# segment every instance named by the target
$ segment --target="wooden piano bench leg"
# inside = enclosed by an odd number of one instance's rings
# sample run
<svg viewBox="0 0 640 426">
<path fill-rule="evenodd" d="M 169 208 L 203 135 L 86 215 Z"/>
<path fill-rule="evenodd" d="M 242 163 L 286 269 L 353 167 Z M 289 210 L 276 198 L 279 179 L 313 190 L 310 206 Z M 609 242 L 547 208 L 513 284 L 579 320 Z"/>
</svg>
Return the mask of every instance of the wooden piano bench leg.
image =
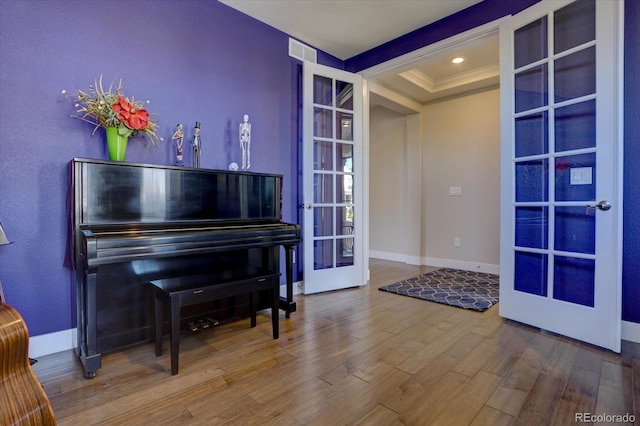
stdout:
<svg viewBox="0 0 640 426">
<path fill-rule="evenodd" d="M 174 375 L 178 374 L 179 354 L 180 326 L 180 308 L 181 310 L 180 296 L 176 294 L 172 294 L 170 298 L 170 308 L 171 314 L 170 325 L 171 329 L 170 336 L 171 366 L 171 374 Z"/>
<path fill-rule="evenodd" d="M 279 286 L 272 289 L 272 307 L 271 311 L 272 317 L 272 322 L 273 338 L 278 340 L 279 336 L 279 300 L 280 302 L 279 293 Z"/>
<path fill-rule="evenodd" d="M 257 296 L 252 292 L 253 293 L 249 293 L 250 308 L 251 326 L 252 328 L 256 327 L 257 323 L 257 305 L 256 300 Z"/>
<path fill-rule="evenodd" d="M 162 354 L 162 302 L 159 295 L 157 291 L 154 291 L 154 306 L 155 328 L 155 352 L 156 356 L 161 356 Z"/>
</svg>

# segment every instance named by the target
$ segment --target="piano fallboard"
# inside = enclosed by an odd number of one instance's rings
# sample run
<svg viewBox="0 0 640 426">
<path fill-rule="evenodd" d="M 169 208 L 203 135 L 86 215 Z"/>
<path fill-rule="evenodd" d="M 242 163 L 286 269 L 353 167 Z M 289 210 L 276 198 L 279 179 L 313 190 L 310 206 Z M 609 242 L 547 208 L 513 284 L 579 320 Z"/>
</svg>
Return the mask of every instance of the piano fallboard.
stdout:
<svg viewBox="0 0 640 426">
<path fill-rule="evenodd" d="M 241 248 L 266 247 L 277 245 L 297 244 L 300 240 L 300 226 L 280 222 L 278 223 L 221 225 L 222 224 L 207 224 L 163 226 L 157 224 L 142 226 L 103 226 L 80 225 L 82 236 L 82 257 L 88 268 L 106 264 L 150 258 L 173 257 L 191 255 L 198 255 Z"/>
</svg>

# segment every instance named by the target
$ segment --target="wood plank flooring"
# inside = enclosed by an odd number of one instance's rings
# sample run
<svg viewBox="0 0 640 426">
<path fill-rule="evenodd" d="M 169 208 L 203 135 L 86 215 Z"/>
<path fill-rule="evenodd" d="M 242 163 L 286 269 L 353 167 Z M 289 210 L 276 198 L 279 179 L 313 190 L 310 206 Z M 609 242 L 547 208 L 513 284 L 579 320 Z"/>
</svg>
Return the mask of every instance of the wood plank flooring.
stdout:
<svg viewBox="0 0 640 426">
<path fill-rule="evenodd" d="M 281 314 L 280 339 L 272 340 L 269 310 L 259 314 L 257 328 L 249 328 L 249 318 L 181 337 L 180 374 L 171 377 L 168 338 L 164 342 L 164 355 L 156 358 L 152 342 L 103 357 L 103 366 L 92 381 L 84 379 L 82 367 L 71 350 L 43 357 L 33 366 L 53 405 L 59 425 L 411 425 L 565 425 L 575 423 L 577 413 L 628 415 L 640 416 L 640 344 L 625 342 L 619 355 L 499 318 L 498 307 L 479 313 L 378 291 L 378 287 L 425 272 L 430 268 L 372 259 L 370 286 L 310 296 L 297 296 L 298 310 L 288 320 Z"/>
</svg>

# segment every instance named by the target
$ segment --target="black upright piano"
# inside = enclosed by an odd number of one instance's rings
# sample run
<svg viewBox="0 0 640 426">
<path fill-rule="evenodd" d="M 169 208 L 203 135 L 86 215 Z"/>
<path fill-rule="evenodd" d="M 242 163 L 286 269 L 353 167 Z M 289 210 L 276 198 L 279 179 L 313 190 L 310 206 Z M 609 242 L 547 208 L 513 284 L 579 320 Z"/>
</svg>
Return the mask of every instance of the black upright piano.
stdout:
<svg viewBox="0 0 640 426">
<path fill-rule="evenodd" d="M 153 297 L 146 288 L 151 280 L 205 274 L 215 281 L 225 282 L 280 272 L 280 251 L 285 253 L 286 297 L 280 298 L 280 307 L 288 317 L 296 309 L 292 288 L 292 269 L 294 248 L 300 241 L 300 226 L 281 222 L 282 175 L 237 172 L 130 163 L 124 163 L 76 158 L 69 162 L 69 233 L 67 264 L 76 271 L 77 295 L 77 354 L 89 379 L 101 366 L 101 355 L 153 339 Z M 191 317 L 205 314 L 221 320 L 247 315 L 249 311 L 248 297 L 235 297 L 196 307 L 185 313 L 185 323 Z"/>
</svg>

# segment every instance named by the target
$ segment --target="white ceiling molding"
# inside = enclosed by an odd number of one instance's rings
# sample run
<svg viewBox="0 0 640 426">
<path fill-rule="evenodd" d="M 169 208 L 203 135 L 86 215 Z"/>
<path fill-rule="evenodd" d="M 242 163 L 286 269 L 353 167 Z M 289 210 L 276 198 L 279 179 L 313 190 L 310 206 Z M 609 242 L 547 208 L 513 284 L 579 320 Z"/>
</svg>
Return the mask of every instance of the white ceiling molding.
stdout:
<svg viewBox="0 0 640 426">
<path fill-rule="evenodd" d="M 499 64 L 494 64 L 478 68 L 462 73 L 454 75 L 448 78 L 444 78 L 436 81 L 434 93 L 435 92 L 446 90 L 451 88 L 499 77 Z"/>
<path fill-rule="evenodd" d="M 418 70 L 414 69 L 401 73 L 398 75 L 421 89 L 431 93 L 435 93 L 457 87 L 474 83 L 492 78 L 499 77 L 499 64 L 493 64 L 437 80 L 435 80 Z"/>
<path fill-rule="evenodd" d="M 437 83 L 431 78 L 422 72 L 416 69 L 411 69 L 413 70 L 406 71 L 399 74 L 399 76 L 403 78 L 418 87 L 422 89 L 431 93 L 435 92 Z"/>
<path fill-rule="evenodd" d="M 371 104 L 382 106 L 405 115 L 409 115 L 419 113 L 422 109 L 422 105 L 395 92 L 377 84 L 376 82 L 369 81 L 367 85 L 369 91 Z"/>
</svg>

